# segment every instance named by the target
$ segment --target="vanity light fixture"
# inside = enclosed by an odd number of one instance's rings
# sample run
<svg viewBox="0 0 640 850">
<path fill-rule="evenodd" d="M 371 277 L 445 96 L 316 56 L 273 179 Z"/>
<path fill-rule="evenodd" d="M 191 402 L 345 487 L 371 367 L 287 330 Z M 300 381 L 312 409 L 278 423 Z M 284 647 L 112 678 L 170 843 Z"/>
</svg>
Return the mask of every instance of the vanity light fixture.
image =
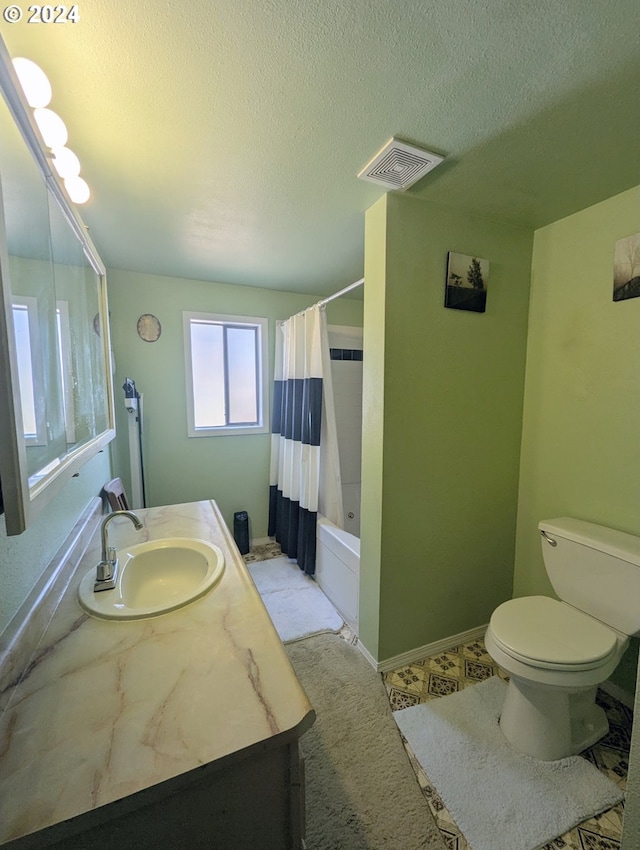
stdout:
<svg viewBox="0 0 640 850">
<path fill-rule="evenodd" d="M 81 167 L 79 159 L 73 151 L 66 146 L 68 132 L 64 122 L 57 113 L 48 108 L 52 95 L 52 88 L 46 75 L 36 63 L 23 57 L 17 57 L 12 60 L 15 71 L 28 103 L 33 109 L 34 118 L 46 146 L 50 149 L 49 153 L 56 171 L 63 181 L 65 189 L 72 202 L 76 204 L 84 204 L 90 197 L 90 188 L 84 179 L 79 176 Z"/>
<path fill-rule="evenodd" d="M 42 135 L 45 144 L 50 148 L 56 148 L 64 146 L 68 138 L 68 134 L 66 126 L 61 118 L 52 110 L 48 108 L 36 108 L 34 111 L 34 117 Z"/>
<path fill-rule="evenodd" d="M 71 200 L 77 204 L 83 204 L 90 198 L 90 188 L 84 179 L 79 176 L 75 176 L 73 177 L 69 177 L 64 180 L 64 185 Z"/>
<path fill-rule="evenodd" d="M 52 90 L 51 85 L 46 75 L 38 65 L 30 60 L 22 57 L 18 57 L 12 60 L 14 68 L 26 97 L 27 101 L 32 108 L 42 108 L 47 107 L 51 100 L 52 94 Z"/>
<path fill-rule="evenodd" d="M 77 177 L 80 172 L 80 162 L 77 156 L 72 150 L 64 146 L 53 148 L 53 164 L 59 176 L 63 179 Z"/>
</svg>

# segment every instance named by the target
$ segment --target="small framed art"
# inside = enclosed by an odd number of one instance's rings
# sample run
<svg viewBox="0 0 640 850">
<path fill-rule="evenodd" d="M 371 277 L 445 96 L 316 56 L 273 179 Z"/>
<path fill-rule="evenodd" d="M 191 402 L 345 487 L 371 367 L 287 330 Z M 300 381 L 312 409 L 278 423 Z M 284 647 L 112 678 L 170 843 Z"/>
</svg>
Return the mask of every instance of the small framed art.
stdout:
<svg viewBox="0 0 640 850">
<path fill-rule="evenodd" d="M 613 300 L 620 301 L 640 296 L 640 232 L 618 240 L 615 246 L 614 263 Z"/>
<path fill-rule="evenodd" d="M 448 251 L 447 272 L 445 286 L 445 307 L 462 310 L 477 312 L 485 312 L 489 271 L 489 262 L 484 259 Z"/>
</svg>

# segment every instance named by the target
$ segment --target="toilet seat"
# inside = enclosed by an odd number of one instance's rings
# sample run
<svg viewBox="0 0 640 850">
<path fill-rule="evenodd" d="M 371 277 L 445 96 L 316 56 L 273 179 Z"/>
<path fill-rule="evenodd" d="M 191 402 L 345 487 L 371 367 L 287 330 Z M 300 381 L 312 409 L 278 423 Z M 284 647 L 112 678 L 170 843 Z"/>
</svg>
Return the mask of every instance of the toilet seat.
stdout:
<svg viewBox="0 0 640 850">
<path fill-rule="evenodd" d="M 489 626 L 492 639 L 503 652 L 526 665 L 558 671 L 585 670 L 595 669 L 605 664 L 616 652 L 618 644 L 616 633 L 600 622 L 567 604 L 549 597 L 533 596 L 513 599 L 502 604 L 493 613 Z"/>
</svg>

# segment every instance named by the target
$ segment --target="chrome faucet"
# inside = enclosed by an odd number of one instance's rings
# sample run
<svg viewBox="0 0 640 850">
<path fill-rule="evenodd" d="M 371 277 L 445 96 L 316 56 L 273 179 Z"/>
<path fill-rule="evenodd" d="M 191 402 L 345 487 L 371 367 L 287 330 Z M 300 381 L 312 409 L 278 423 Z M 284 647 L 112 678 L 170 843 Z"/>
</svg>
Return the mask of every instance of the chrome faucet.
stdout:
<svg viewBox="0 0 640 850">
<path fill-rule="evenodd" d="M 112 589 L 115 588 L 118 571 L 118 560 L 116 556 L 116 549 L 109 546 L 108 540 L 107 529 L 110 522 L 115 518 L 120 516 L 125 517 L 131 520 L 137 531 L 143 527 L 141 522 L 136 514 L 130 511 L 114 511 L 104 518 L 101 525 L 101 542 L 102 546 L 101 561 L 97 564 L 96 573 L 96 579 L 94 585 L 94 592 Z"/>
</svg>

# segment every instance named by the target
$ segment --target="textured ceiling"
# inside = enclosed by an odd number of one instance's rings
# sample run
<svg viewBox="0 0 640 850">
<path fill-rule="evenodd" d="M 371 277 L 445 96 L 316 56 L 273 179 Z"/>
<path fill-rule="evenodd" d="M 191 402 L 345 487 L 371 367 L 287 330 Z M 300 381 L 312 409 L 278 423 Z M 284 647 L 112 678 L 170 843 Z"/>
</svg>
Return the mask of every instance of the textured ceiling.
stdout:
<svg viewBox="0 0 640 850">
<path fill-rule="evenodd" d="M 192 0 L 188 3 L 112 0 L 81 0 L 77 24 L 29 24 L 24 21 L 0 26 L 10 54 L 31 57 L 48 73 L 54 87 L 52 106 L 64 119 L 94 196 L 81 211 L 107 266 L 326 295 L 362 276 L 364 211 L 381 196 L 381 189 L 357 179 L 356 174 L 393 134 L 446 156 L 445 162 L 408 191 L 435 203 L 461 208 L 531 227 L 542 226 L 640 182 L 640 55 L 638 49 L 640 14 L 637 0 L 354 0 Z"/>
</svg>

